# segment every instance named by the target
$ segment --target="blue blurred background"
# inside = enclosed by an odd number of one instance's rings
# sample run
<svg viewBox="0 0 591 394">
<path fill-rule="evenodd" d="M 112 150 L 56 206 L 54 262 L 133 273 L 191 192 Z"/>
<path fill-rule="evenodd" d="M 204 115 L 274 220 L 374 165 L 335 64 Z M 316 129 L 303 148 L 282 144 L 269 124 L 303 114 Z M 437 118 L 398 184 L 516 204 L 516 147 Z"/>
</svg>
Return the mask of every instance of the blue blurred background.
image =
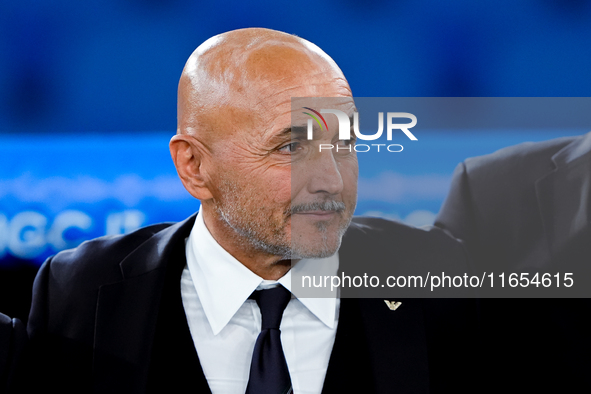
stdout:
<svg viewBox="0 0 591 394">
<path fill-rule="evenodd" d="M 198 209 L 198 203 L 185 192 L 170 161 L 167 144 L 176 127 L 176 87 L 185 60 L 202 41 L 224 31 L 246 27 L 266 27 L 293 33 L 316 43 L 335 59 L 347 76 L 355 96 L 391 97 L 476 96 L 588 96 L 591 89 L 591 0 L 500 0 L 493 2 L 455 1 L 317 1 L 281 2 L 272 1 L 106 0 L 24 0 L 0 2 L 0 311 L 26 319 L 32 279 L 40 263 L 51 254 L 97 236 L 127 232 L 150 223 L 181 220 Z M 446 195 L 454 165 L 468 156 L 484 154 L 522 141 L 555 138 L 573 131 L 556 131 L 492 133 L 468 131 L 444 134 L 422 134 L 418 153 L 393 158 L 385 165 L 362 159 L 358 213 L 396 217 L 418 226 L 432 221 Z M 395 185 L 378 195 L 366 192 L 381 184 Z"/>
</svg>

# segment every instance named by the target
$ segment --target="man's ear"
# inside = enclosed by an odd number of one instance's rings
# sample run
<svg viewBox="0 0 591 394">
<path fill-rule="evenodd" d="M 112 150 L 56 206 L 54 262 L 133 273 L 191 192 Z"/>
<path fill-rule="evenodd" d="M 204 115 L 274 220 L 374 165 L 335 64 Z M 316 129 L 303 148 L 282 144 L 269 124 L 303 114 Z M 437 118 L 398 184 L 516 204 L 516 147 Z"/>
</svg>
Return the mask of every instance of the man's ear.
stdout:
<svg viewBox="0 0 591 394">
<path fill-rule="evenodd" d="M 169 144 L 170 152 L 178 174 L 184 186 L 191 195 L 203 202 L 204 201 L 212 198 L 212 194 L 207 185 L 207 176 L 202 165 L 203 163 L 203 147 L 198 146 L 199 142 L 193 137 L 185 134 L 178 134 L 173 136 Z"/>
</svg>

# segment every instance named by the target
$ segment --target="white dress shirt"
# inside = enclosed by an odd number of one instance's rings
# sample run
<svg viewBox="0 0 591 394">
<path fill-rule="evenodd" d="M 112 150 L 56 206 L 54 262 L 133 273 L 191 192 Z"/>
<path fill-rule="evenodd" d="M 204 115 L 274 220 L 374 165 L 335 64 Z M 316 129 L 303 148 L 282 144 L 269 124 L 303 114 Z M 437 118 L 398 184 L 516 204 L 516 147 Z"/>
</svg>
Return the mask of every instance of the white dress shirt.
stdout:
<svg viewBox="0 0 591 394">
<path fill-rule="evenodd" d="M 257 302 L 248 298 L 254 290 L 281 285 L 291 290 L 291 274 L 304 260 L 295 265 L 288 273 L 277 281 L 264 280 L 255 274 L 233 257 L 216 242 L 205 225 L 202 215 L 198 214 L 190 235 L 187 239 L 186 250 L 187 265 L 183 271 L 181 279 L 181 295 L 191 335 L 203 370 L 212 394 L 244 394 L 248 382 L 251 360 L 256 340 L 261 330 L 261 315 Z M 340 300 L 336 298 L 296 298 L 292 297 L 284 312 L 281 324 L 281 341 L 289 370 L 294 392 L 298 394 L 321 393 L 336 333 Z M 338 268 L 338 253 L 328 258 L 315 260 L 313 266 L 322 267 L 322 273 L 329 271 L 336 275 Z M 311 264 L 301 264 L 307 266 L 307 274 L 314 274 L 310 269 Z"/>
</svg>

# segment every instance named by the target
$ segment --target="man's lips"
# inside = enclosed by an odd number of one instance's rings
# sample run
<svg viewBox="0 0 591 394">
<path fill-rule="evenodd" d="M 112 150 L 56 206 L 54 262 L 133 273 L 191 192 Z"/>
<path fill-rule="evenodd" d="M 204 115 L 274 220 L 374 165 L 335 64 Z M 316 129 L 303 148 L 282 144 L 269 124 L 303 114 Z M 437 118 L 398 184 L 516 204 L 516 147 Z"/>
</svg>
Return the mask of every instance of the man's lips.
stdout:
<svg viewBox="0 0 591 394">
<path fill-rule="evenodd" d="M 342 215 L 346 207 L 344 203 L 342 202 L 331 200 L 326 201 L 295 204 L 291 205 L 288 213 L 291 215 L 297 214 L 298 215 L 304 215 L 303 217 L 322 219 L 326 219 L 331 218 L 337 215 Z"/>
</svg>

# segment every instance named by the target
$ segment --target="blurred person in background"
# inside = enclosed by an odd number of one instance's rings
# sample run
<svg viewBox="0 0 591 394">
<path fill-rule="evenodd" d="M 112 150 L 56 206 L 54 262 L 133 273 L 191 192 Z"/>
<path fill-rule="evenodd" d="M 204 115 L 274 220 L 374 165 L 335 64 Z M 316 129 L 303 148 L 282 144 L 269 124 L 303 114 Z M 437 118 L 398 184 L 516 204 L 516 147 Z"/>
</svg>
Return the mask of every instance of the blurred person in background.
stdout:
<svg viewBox="0 0 591 394">
<path fill-rule="evenodd" d="M 587 273 L 591 256 L 591 132 L 584 135 L 533 143 L 525 143 L 505 148 L 488 155 L 468 159 L 458 165 L 455 171 L 450 192 L 436 220 L 436 225 L 445 229 L 464 241 L 477 271 L 491 273 L 540 272 L 575 273 L 573 278 L 575 287 L 582 278 L 576 275 Z M 507 390 L 507 381 L 511 382 L 511 392 L 589 392 L 591 388 L 588 372 L 591 367 L 590 321 L 587 317 L 591 307 L 587 299 L 486 299 L 481 302 L 485 340 L 483 351 L 488 361 L 485 368 L 504 379 L 490 377 L 491 391 Z"/>
<path fill-rule="evenodd" d="M 10 392 L 9 391 L 25 350 L 27 342 L 27 338 L 26 329 L 19 319 L 9 317 L 4 314 L 0 313 L 0 393 Z"/>
</svg>

